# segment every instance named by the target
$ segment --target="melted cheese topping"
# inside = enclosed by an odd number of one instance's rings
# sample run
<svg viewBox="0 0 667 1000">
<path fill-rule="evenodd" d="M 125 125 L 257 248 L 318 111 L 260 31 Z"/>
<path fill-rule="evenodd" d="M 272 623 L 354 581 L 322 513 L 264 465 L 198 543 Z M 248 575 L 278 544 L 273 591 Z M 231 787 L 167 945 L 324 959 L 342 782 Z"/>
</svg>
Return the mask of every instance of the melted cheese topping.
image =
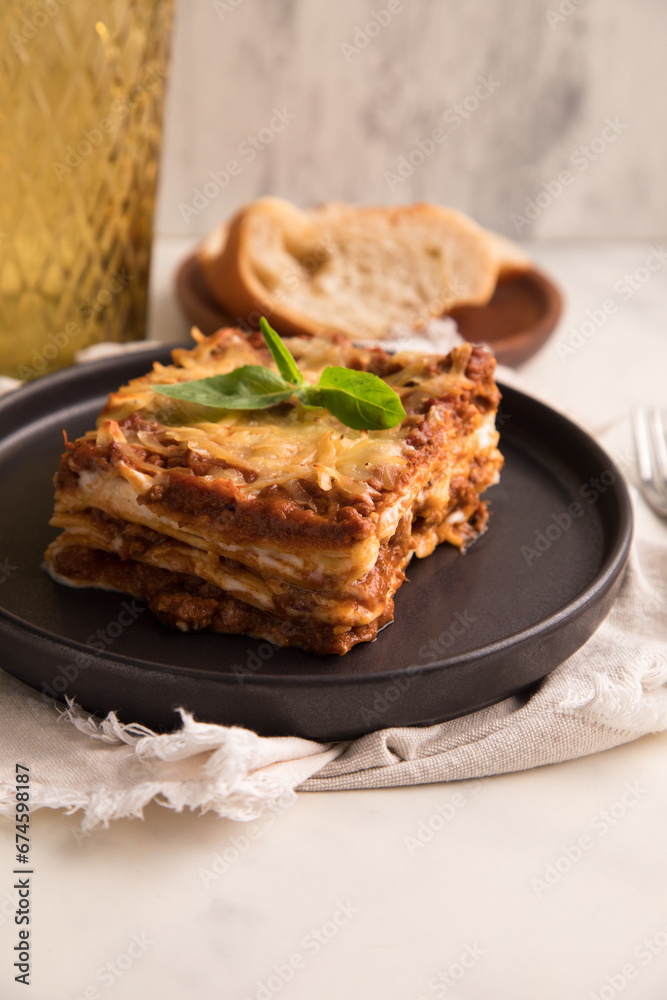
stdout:
<svg viewBox="0 0 667 1000">
<path fill-rule="evenodd" d="M 335 486 L 344 496 L 377 499 L 377 485 L 392 490 L 409 461 L 405 441 L 412 427 L 405 422 L 390 430 L 356 431 L 345 426 L 324 409 L 308 410 L 297 403 L 263 410 L 245 411 L 214 410 L 153 393 L 152 385 L 177 383 L 226 373 L 244 364 L 261 364 L 276 369 L 267 349 L 253 347 L 242 334 L 227 329 L 207 339 L 195 331 L 196 347 L 192 350 L 176 350 L 173 365 L 155 364 L 152 373 L 132 381 L 111 396 L 98 421 L 97 442 L 102 447 L 114 442 L 138 468 L 143 468 L 131 449 L 134 444 L 166 457 L 174 454 L 174 445 L 222 463 L 203 479 L 226 478 L 249 497 L 274 484 L 286 487 L 295 501 L 308 500 L 298 480 L 316 483 L 323 492 Z M 402 352 L 393 358 L 401 369 L 385 378 L 405 403 L 417 403 L 471 385 L 463 374 L 472 349 L 468 343 L 455 350 L 452 370 L 446 373 L 429 371 L 432 356 Z M 367 364 L 373 352 L 355 349 L 331 338 L 290 338 L 288 343 L 307 382 L 315 383 L 327 365 L 346 365 L 353 359 Z M 134 413 L 163 425 L 163 429 L 123 433 L 118 424 Z M 147 473 L 157 471 L 149 462 L 142 466 Z"/>
</svg>

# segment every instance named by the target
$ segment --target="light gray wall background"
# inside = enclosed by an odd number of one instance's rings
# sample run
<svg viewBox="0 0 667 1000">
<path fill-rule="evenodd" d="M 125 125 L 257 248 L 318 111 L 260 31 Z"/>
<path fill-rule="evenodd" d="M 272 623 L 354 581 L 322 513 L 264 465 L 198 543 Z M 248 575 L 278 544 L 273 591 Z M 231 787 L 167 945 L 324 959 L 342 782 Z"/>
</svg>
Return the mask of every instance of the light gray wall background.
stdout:
<svg viewBox="0 0 667 1000">
<path fill-rule="evenodd" d="M 667 0 L 392 0 L 393 14 L 381 29 L 371 14 L 388 9 L 388 0 L 178 0 L 157 228 L 163 235 L 203 235 L 245 201 L 266 193 L 284 196 L 303 206 L 329 198 L 381 204 L 425 199 L 460 207 L 485 224 L 520 239 L 658 237 L 667 231 L 667 111 L 666 90 Z M 422 161 L 416 145 L 440 128 L 445 136 Z M 411 157 L 416 167 L 405 180 L 386 179 Z M 248 136 L 268 140 L 252 159 Z M 474 97 L 480 78 L 490 81 L 484 101 Z M 209 174 L 223 172 L 230 160 L 236 173 L 213 182 Z M 571 181 L 559 190 L 561 171 L 569 171 Z M 274 108 L 283 111 L 286 125 L 274 118 Z"/>
</svg>

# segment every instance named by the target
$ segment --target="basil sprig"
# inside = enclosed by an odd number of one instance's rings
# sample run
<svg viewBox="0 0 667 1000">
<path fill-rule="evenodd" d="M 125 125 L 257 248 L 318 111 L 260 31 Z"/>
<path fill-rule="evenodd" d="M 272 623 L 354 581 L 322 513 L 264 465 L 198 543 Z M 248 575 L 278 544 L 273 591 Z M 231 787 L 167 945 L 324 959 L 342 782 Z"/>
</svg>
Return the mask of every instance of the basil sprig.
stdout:
<svg viewBox="0 0 667 1000">
<path fill-rule="evenodd" d="M 168 385 L 153 385 L 154 392 L 207 407 L 227 409 L 264 409 L 296 396 L 305 407 L 323 407 L 349 428 L 375 430 L 393 428 L 406 416 L 398 394 L 380 378 L 371 373 L 335 366 L 326 367 L 316 385 L 306 383 L 293 357 L 277 333 L 263 317 L 260 324 L 264 339 L 279 371 L 257 365 L 245 365 L 225 374 Z"/>
</svg>

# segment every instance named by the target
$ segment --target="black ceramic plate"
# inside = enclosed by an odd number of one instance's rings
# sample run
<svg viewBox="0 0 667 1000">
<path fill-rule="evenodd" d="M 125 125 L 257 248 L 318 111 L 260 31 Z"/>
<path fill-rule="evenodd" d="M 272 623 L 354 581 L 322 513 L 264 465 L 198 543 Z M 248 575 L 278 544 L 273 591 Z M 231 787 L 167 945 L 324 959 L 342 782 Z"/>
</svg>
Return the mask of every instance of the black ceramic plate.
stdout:
<svg viewBox="0 0 667 1000">
<path fill-rule="evenodd" d="M 627 559 L 632 531 L 631 506 L 625 485 L 612 461 L 582 430 L 546 406 L 506 387 L 499 421 L 506 464 L 500 484 L 487 492 L 492 508 L 491 529 L 463 556 L 446 544 L 425 560 L 413 560 L 396 600 L 395 619 L 373 643 L 359 644 L 343 657 L 311 655 L 297 649 L 279 649 L 253 638 L 205 633 L 184 635 L 161 624 L 139 603 L 115 593 L 72 589 L 55 584 L 40 568 L 43 550 L 57 531 L 48 526 L 53 500 L 52 478 L 62 449 L 62 429 L 72 438 L 91 428 L 108 392 L 145 371 L 150 357 L 143 353 L 63 371 L 0 399 L 0 649 L 4 669 L 44 693 L 75 697 L 87 710 L 102 714 L 115 709 L 122 719 L 167 729 L 178 725 L 177 705 L 194 712 L 198 720 L 245 726 L 263 734 L 295 734 L 324 740 L 346 738 L 388 726 L 425 724 L 461 715 L 516 693 L 542 679 L 588 639 L 610 609 Z M 150 356 L 167 361 L 168 350 L 153 350 Z"/>
</svg>

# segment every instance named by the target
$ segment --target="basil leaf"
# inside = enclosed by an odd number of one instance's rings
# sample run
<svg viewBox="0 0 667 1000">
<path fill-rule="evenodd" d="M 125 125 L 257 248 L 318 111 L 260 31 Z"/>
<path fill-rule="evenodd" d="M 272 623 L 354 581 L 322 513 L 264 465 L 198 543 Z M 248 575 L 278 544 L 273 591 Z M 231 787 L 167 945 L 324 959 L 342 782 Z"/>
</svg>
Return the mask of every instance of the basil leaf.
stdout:
<svg viewBox="0 0 667 1000">
<path fill-rule="evenodd" d="M 294 394 L 306 409 L 317 409 L 326 407 L 321 390 L 318 385 L 314 385 L 304 383 L 294 388 Z"/>
<path fill-rule="evenodd" d="M 395 391 L 381 379 L 373 374 L 336 366 L 329 366 L 322 373 L 318 385 L 325 407 L 344 424 L 354 429 L 386 429 L 396 426 L 406 415 L 399 397 Z"/>
<path fill-rule="evenodd" d="M 293 356 L 263 316 L 260 322 L 263 338 L 281 374 L 263 366 L 245 365 L 226 374 L 169 385 L 153 385 L 153 390 L 162 395 L 207 407 L 225 409 L 263 409 L 284 401 L 295 395 L 306 409 L 325 408 L 345 425 L 355 429 L 387 429 L 395 426 L 406 416 L 398 394 L 380 378 L 370 373 L 331 365 L 323 372 L 317 385 L 306 384 Z"/>
<path fill-rule="evenodd" d="M 216 375 L 208 378 L 167 385 L 152 385 L 153 391 L 172 398 L 189 401 L 203 406 L 230 409 L 263 409 L 289 399 L 293 394 L 293 388 L 279 374 L 263 366 L 245 365 L 225 374 Z"/>
<path fill-rule="evenodd" d="M 304 380 L 291 353 L 285 346 L 280 337 L 271 327 L 265 318 L 261 316 L 260 327 L 265 341 L 282 377 L 292 383 L 301 384 Z"/>
</svg>

